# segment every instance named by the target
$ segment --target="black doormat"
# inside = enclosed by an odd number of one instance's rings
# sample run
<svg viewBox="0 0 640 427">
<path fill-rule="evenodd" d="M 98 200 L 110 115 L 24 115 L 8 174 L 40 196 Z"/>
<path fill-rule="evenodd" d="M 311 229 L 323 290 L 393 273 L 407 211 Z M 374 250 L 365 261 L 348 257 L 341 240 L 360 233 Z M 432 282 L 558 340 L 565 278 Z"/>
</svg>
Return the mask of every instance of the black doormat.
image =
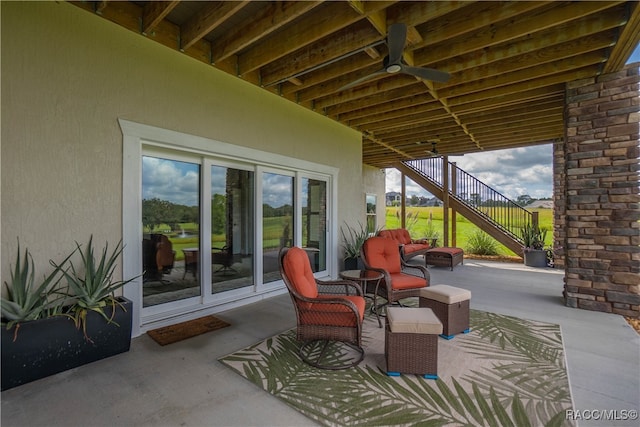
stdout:
<svg viewBox="0 0 640 427">
<path fill-rule="evenodd" d="M 196 319 L 156 329 L 148 331 L 147 334 L 155 341 L 162 346 L 170 344 L 225 327 L 230 326 L 230 324 L 214 316 L 210 315 Z"/>
</svg>

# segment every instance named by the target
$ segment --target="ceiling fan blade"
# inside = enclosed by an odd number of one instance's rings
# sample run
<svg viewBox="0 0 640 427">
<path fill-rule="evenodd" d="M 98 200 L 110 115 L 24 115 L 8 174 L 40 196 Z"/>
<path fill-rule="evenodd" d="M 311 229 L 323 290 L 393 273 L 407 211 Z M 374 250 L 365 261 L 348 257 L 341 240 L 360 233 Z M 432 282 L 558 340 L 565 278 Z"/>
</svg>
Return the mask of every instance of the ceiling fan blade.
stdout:
<svg viewBox="0 0 640 427">
<path fill-rule="evenodd" d="M 407 74 L 412 75 L 418 77 L 422 79 L 428 80 L 440 83 L 446 83 L 450 77 L 449 73 L 429 68 L 419 67 L 415 67 L 403 65 L 401 72 Z"/>
<path fill-rule="evenodd" d="M 407 31 L 406 25 L 402 23 L 396 23 L 389 26 L 387 38 L 387 42 L 389 53 L 388 58 L 389 56 L 388 64 L 395 64 L 400 63 L 406 43 Z"/>
<path fill-rule="evenodd" d="M 341 91 L 349 89 L 376 77 L 380 75 L 386 75 L 387 73 L 385 69 L 382 69 L 375 72 L 360 78 L 339 88 L 338 91 Z"/>
</svg>

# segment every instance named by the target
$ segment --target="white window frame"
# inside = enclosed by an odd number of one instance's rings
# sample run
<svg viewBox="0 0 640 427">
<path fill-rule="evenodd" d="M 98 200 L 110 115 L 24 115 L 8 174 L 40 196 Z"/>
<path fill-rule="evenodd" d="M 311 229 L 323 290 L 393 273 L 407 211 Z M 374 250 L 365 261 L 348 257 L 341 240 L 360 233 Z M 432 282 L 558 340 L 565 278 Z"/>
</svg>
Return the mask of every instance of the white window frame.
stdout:
<svg viewBox="0 0 640 427">
<path fill-rule="evenodd" d="M 256 167 L 256 220 L 261 220 L 261 191 L 262 171 L 287 171 L 295 177 L 295 183 L 299 184 L 300 176 L 327 179 L 327 227 L 328 231 L 327 248 L 327 270 L 319 276 L 337 277 L 338 267 L 334 254 L 338 252 L 337 202 L 339 169 L 331 166 L 319 164 L 286 156 L 138 123 L 122 119 L 118 119 L 123 135 L 123 188 L 122 229 L 124 246 L 122 260 L 123 277 L 137 277 L 142 269 L 142 231 L 141 192 L 143 147 L 153 147 L 152 151 L 168 150 L 192 158 L 201 157 L 201 193 L 205 194 L 210 185 L 207 175 L 207 168 L 214 164 L 227 164 L 233 167 Z M 261 278 L 262 249 L 261 226 L 256 228 L 255 255 L 257 286 L 238 290 L 215 300 L 211 295 L 202 295 L 201 302 L 196 306 L 189 302 L 172 313 L 165 312 L 142 315 L 142 277 L 138 277 L 123 288 L 123 295 L 133 301 L 133 321 L 132 336 L 137 336 L 150 329 L 243 305 L 286 292 L 284 284 L 280 280 L 262 287 Z M 296 221 L 300 221 L 298 210 L 300 205 L 298 185 L 295 189 Z M 211 226 L 201 220 L 201 237 Z M 295 240 L 299 242 L 300 225 L 297 223 Z M 210 218 L 205 214 L 207 207 L 201 206 L 202 218 Z"/>
</svg>

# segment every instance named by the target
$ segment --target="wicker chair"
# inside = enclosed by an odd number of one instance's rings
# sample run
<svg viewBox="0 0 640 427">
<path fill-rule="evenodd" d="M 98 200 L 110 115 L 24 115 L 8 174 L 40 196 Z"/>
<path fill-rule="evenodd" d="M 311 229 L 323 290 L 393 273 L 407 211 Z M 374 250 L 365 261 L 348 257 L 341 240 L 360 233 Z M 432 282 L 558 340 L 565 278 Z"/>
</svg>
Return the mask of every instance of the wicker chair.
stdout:
<svg viewBox="0 0 640 427">
<path fill-rule="evenodd" d="M 337 281 L 322 281 L 314 278 L 307 253 L 301 248 L 293 247 L 291 248 L 282 248 L 278 256 L 281 275 L 290 293 L 297 317 L 297 339 L 302 342 L 299 351 L 300 358 L 308 364 L 318 368 L 336 370 L 356 366 L 364 358 L 364 351 L 361 344 L 362 326 L 364 317 L 365 303 L 361 288 L 357 283 L 343 280 Z M 330 354 L 327 362 L 322 361 L 330 345 L 337 351 Z"/>
<path fill-rule="evenodd" d="M 398 303 L 402 299 L 410 297 L 419 297 L 421 289 L 429 286 L 430 274 L 425 266 L 408 264 L 401 258 L 397 243 L 394 240 L 382 237 L 371 237 L 365 241 L 361 248 L 361 258 L 366 269 L 377 271 L 382 273 L 384 277 L 380 282 L 379 287 L 374 294 L 374 303 L 372 307 L 379 319 L 381 308 L 388 304 Z M 402 269 L 418 269 L 420 276 L 404 273 Z M 387 300 L 386 304 L 377 305 L 377 299 L 379 295 Z"/>
</svg>

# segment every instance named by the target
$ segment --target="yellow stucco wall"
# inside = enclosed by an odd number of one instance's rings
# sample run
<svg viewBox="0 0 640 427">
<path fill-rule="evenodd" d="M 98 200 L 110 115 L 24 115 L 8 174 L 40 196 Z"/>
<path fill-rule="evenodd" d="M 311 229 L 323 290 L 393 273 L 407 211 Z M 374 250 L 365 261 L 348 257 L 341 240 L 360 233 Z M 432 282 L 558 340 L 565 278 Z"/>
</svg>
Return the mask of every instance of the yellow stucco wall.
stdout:
<svg viewBox="0 0 640 427">
<path fill-rule="evenodd" d="M 339 169 L 338 217 L 341 223 L 347 218 L 364 219 L 364 207 L 351 201 L 361 199 L 364 192 L 360 134 L 333 121 L 120 27 L 65 2 L 1 2 L 2 94 L 1 196 L 2 280 L 8 280 L 8 264 L 14 260 L 17 239 L 30 249 L 38 265 L 46 265 L 50 258 L 58 259 L 74 248 L 74 241 L 85 242 L 93 233 L 95 242 L 117 242 L 122 236 L 122 135 L 118 122 L 119 118 L 328 165 Z"/>
</svg>

